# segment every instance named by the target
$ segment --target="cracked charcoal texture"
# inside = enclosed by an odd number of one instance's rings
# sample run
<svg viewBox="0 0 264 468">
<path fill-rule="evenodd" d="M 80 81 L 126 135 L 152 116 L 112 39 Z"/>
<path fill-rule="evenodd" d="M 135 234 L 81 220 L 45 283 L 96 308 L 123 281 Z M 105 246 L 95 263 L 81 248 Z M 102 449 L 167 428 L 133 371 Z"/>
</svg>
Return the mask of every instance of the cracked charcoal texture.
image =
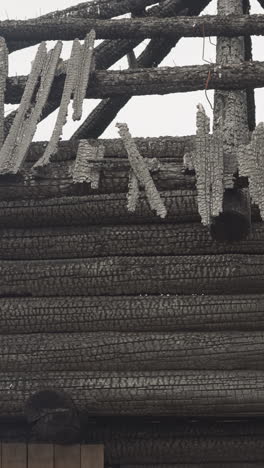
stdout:
<svg viewBox="0 0 264 468">
<path fill-rule="evenodd" d="M 66 76 L 60 107 L 54 129 L 50 140 L 41 159 L 34 164 L 34 169 L 44 166 L 48 164 L 52 155 L 56 152 L 58 146 L 58 142 L 62 133 L 63 127 L 67 120 L 67 116 L 68 108 L 71 98 L 71 96 L 75 89 L 79 71 L 78 66 L 80 62 L 81 52 L 81 46 L 79 40 L 75 39 L 72 46 L 71 56 L 67 68 Z"/>
<path fill-rule="evenodd" d="M 105 295 L 168 294 L 239 294 L 243 289 L 248 293 L 262 293 L 264 284 L 264 255 L 235 255 L 201 256 L 174 256 L 144 257 L 140 256 L 132 257 L 116 257 L 63 260 L 29 261 L 2 261 L 0 271 L 0 293 L 1 297 L 10 296 L 54 296 Z"/>
<path fill-rule="evenodd" d="M 203 333 L 224 331 L 228 332 L 239 331 L 249 332 L 262 330 L 264 325 L 263 311 L 264 303 L 264 294 L 252 295 L 217 295 L 211 296 L 199 295 L 179 296 L 163 294 L 159 296 L 104 296 L 96 297 L 78 296 L 72 297 L 0 298 L 0 330 L 2 334 L 49 333 L 103 332 L 106 339 L 109 332 L 137 332 L 139 337 L 141 332 L 180 332 L 199 331 Z"/>
<path fill-rule="evenodd" d="M 2 336 L 0 346 L 0 372 L 24 372 L 77 371 L 129 371 L 200 370 L 256 370 L 264 370 L 262 355 L 264 340 L 264 332 L 201 332 L 181 332 L 118 333 L 109 332 L 62 334 L 46 334 Z"/>
<path fill-rule="evenodd" d="M 89 80 L 89 76 L 92 71 L 92 65 L 94 46 L 96 35 L 95 31 L 91 30 L 89 34 L 86 37 L 83 46 L 81 47 L 81 51 L 79 61 L 79 66 L 77 78 L 76 88 L 74 92 L 73 107 L 73 120 L 80 120 L 82 116 L 83 104 L 84 99 L 86 94 L 86 90 L 88 86 Z"/>
<path fill-rule="evenodd" d="M 19 170 L 23 161 L 19 153 L 19 149 L 25 130 L 27 115 L 28 111 L 30 114 L 32 111 L 31 101 L 37 84 L 47 57 L 46 43 L 43 43 L 39 46 L 37 54 L 32 66 L 32 69 L 28 78 L 21 101 L 10 131 L 0 151 L 0 174 L 16 174 Z"/>
<path fill-rule="evenodd" d="M 4 126 L 5 104 L 5 98 L 6 82 L 8 75 L 8 51 L 5 40 L 4 38 L 0 37 L 0 151 L 4 140 Z"/>
<path fill-rule="evenodd" d="M 263 143 L 264 145 L 264 124 L 260 123 L 253 132 L 251 142 L 245 146 L 241 146 L 238 150 L 238 155 L 239 173 L 243 176 L 248 177 L 250 194 L 253 202 L 259 206 L 261 218 L 264 219 L 264 192 L 263 188 L 264 172 L 263 166 L 264 158 Z"/>
<path fill-rule="evenodd" d="M 162 218 L 166 218 L 167 212 L 164 203 L 162 200 L 150 174 L 149 170 L 144 160 L 140 154 L 135 143 L 130 134 L 127 125 L 122 123 L 115 124 L 118 128 L 120 136 L 122 139 L 128 155 L 128 159 L 130 163 L 132 169 L 139 182 L 144 188 L 149 204 L 152 210 L 156 211 L 157 215 Z"/>
<path fill-rule="evenodd" d="M 213 137 L 209 136 L 210 128 L 210 119 L 206 116 L 204 108 L 198 104 L 197 119 L 197 123 L 196 146 L 195 151 L 192 153 L 196 175 L 197 199 L 198 209 L 201 219 L 203 225 L 208 226 L 212 223 L 212 218 L 218 216 L 222 210 L 223 196 L 223 154 L 222 133 L 214 133 Z"/>
<path fill-rule="evenodd" d="M 225 155 L 224 182 L 225 188 L 233 188 L 233 175 L 237 169 L 237 161 L 235 151 L 238 145 L 248 143 L 249 139 L 247 96 L 246 90 L 236 91 L 219 91 L 215 92 L 214 117 L 214 130 L 219 129 L 223 135 L 223 150 Z M 245 60 L 245 41 L 243 37 L 234 38 L 222 37 L 217 38 L 217 55 L 216 62 L 222 65 L 231 64 L 239 64 Z M 221 16 L 235 14 L 243 14 L 243 0 L 218 0 L 218 14 Z"/>
<path fill-rule="evenodd" d="M 87 140 L 81 140 L 79 143 L 77 155 L 73 171 L 72 179 L 74 183 L 81 183 L 85 182 L 90 184 L 92 190 L 98 189 L 99 187 L 100 174 L 101 170 L 100 166 L 95 164 L 103 160 L 105 150 L 103 145 L 96 147 L 90 145 Z M 69 176 L 71 171 L 69 169 Z"/>
</svg>

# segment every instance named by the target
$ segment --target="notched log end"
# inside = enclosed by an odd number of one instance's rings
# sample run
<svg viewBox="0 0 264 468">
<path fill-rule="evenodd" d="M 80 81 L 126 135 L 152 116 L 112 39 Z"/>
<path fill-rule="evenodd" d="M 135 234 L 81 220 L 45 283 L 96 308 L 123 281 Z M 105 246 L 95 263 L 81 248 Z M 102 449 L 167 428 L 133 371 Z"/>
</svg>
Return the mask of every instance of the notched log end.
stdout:
<svg viewBox="0 0 264 468">
<path fill-rule="evenodd" d="M 63 392 L 51 389 L 47 389 L 38 392 L 31 396 L 28 400 L 25 407 L 25 413 L 28 421 L 32 426 L 32 431 L 38 434 L 41 440 L 60 443 L 73 443 L 78 440 L 80 431 L 80 420 L 76 409 L 70 397 Z"/>
</svg>

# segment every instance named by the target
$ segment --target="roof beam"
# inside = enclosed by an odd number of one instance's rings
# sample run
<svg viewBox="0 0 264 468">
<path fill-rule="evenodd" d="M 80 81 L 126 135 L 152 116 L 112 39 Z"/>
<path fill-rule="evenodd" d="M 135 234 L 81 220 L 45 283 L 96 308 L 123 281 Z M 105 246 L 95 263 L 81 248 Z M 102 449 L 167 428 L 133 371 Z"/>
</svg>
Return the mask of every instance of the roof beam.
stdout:
<svg viewBox="0 0 264 468">
<path fill-rule="evenodd" d="M 228 90 L 243 89 L 248 87 L 255 88 L 264 87 L 264 62 L 245 62 L 240 64 L 222 65 L 213 64 L 207 65 L 176 67 L 165 67 L 152 69 L 148 68 L 138 69 L 130 69 L 123 71 L 117 71 L 111 70 L 94 72 L 91 78 L 90 82 L 86 95 L 87 98 L 100 98 L 133 95 L 151 95 L 155 94 L 162 95 L 167 94 L 200 90 L 204 90 L 210 73 L 210 79 L 208 83 L 207 89 L 217 89 Z M 10 77 L 7 81 L 7 86 L 5 100 L 6 104 L 16 104 L 20 102 L 27 80 L 27 76 L 20 76 L 16 77 Z M 50 95 L 50 101 L 56 100 L 61 97 L 63 85 L 65 80 L 65 74 L 64 76 L 55 78 Z"/>
<path fill-rule="evenodd" d="M 232 37 L 246 35 L 264 35 L 264 15 L 259 15 L 227 16 L 220 19 L 218 15 L 212 16 L 209 15 L 195 18 L 187 16 L 168 18 L 158 18 L 154 17 L 112 20 L 100 20 L 76 18 L 56 19 L 46 19 L 39 22 L 39 20 L 15 21 L 0 21 L 0 35 L 4 37 L 8 41 L 15 41 L 32 40 L 39 42 L 46 40 L 73 40 L 77 37 L 80 39 L 84 39 L 89 31 L 96 30 L 96 39 L 138 39 L 168 37 L 166 38 L 189 37 L 219 36 Z"/>
</svg>

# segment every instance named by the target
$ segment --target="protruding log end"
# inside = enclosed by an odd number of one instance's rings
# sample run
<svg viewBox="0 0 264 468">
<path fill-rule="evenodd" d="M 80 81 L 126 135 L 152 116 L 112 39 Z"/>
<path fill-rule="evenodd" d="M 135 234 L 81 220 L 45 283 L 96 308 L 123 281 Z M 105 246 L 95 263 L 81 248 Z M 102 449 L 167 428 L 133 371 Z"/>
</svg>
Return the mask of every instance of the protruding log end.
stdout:
<svg viewBox="0 0 264 468">
<path fill-rule="evenodd" d="M 80 432 L 80 422 L 78 414 L 72 400 L 67 395 L 60 391 L 50 390 L 51 389 L 38 392 L 31 396 L 26 403 L 25 411 L 28 422 L 32 425 L 32 430 L 39 436 L 42 441 L 66 444 L 74 443 L 78 441 Z"/>
<path fill-rule="evenodd" d="M 241 189 L 228 189 L 224 191 L 223 208 L 223 212 L 218 217 L 214 218 L 210 229 L 212 238 L 215 240 L 225 242 L 231 242 L 243 240 L 250 234 L 251 228 L 251 208 L 249 191 L 246 187 Z"/>
</svg>

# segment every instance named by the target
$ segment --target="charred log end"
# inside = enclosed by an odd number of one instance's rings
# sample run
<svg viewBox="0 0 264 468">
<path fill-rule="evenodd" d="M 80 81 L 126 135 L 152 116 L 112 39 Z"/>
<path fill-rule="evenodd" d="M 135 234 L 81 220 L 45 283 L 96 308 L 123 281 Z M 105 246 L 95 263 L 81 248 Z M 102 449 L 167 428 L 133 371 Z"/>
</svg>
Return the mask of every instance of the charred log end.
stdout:
<svg viewBox="0 0 264 468">
<path fill-rule="evenodd" d="M 223 202 L 223 212 L 218 217 L 214 218 L 210 229 L 212 238 L 215 240 L 225 242 L 230 242 L 239 241 L 246 238 L 251 233 L 251 210 L 249 190 L 246 188 L 240 189 L 234 188 L 236 189 L 229 189 L 225 190 Z"/>
<path fill-rule="evenodd" d="M 26 404 L 25 411 L 28 422 L 32 425 L 32 431 L 36 433 L 42 441 L 49 442 L 54 442 L 64 444 L 70 444 L 78 441 L 80 432 L 80 422 L 78 413 L 71 399 L 64 392 L 47 389 L 36 393 L 29 398 Z"/>
</svg>

